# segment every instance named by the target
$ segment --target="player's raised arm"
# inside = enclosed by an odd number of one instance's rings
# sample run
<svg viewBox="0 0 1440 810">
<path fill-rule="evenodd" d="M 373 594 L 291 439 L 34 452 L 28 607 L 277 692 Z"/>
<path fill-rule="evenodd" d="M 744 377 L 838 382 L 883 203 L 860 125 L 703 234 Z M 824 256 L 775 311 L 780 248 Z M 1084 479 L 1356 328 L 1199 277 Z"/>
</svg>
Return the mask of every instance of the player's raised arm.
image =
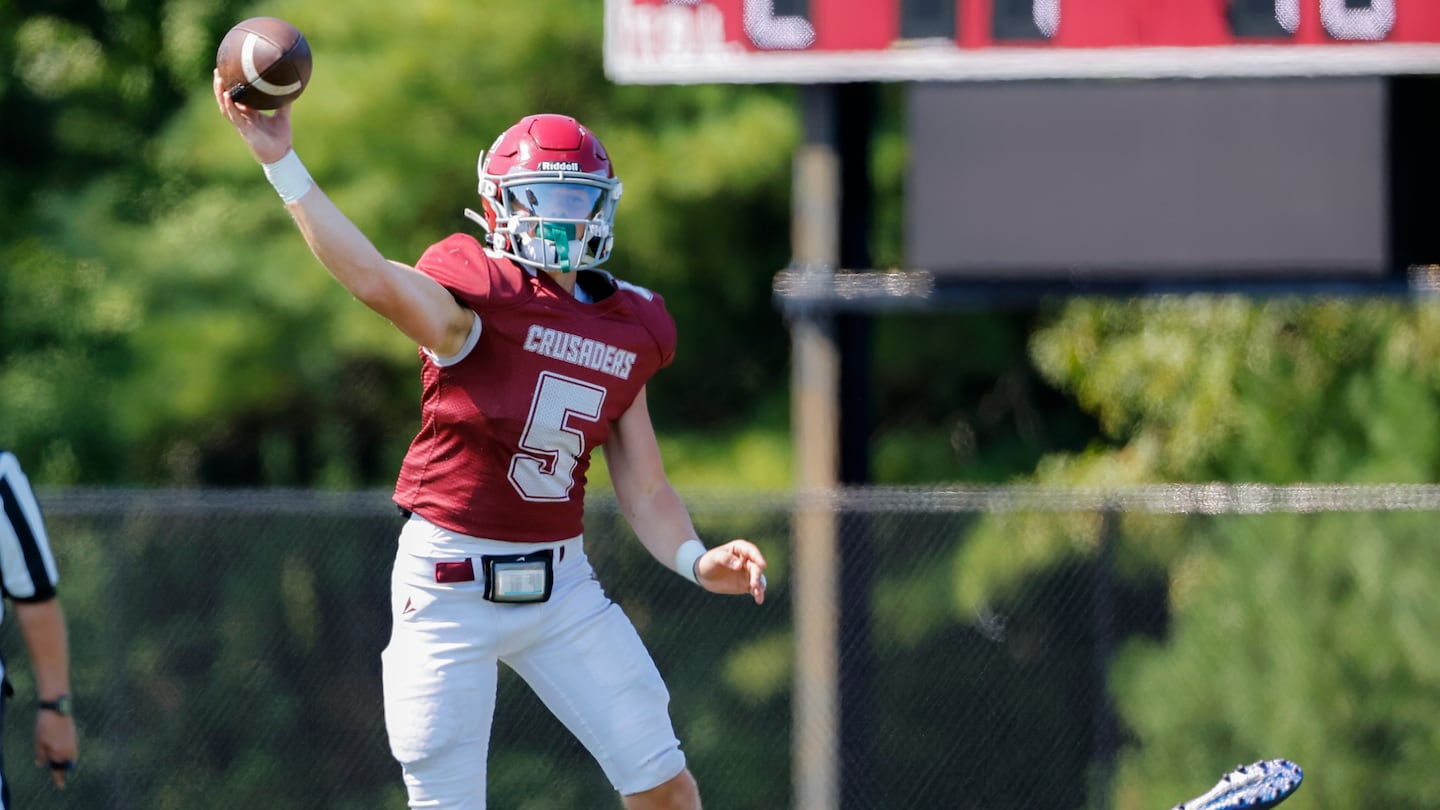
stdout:
<svg viewBox="0 0 1440 810">
<path fill-rule="evenodd" d="M 217 70 L 214 77 L 214 96 L 223 115 L 233 124 L 264 169 L 267 177 L 280 195 L 316 258 L 346 289 L 412 339 L 442 356 L 453 354 L 463 346 L 473 324 L 473 317 L 443 286 L 408 265 L 385 258 L 373 244 L 316 185 L 293 150 L 289 105 L 269 114 L 237 104 L 224 90 Z"/>
</svg>

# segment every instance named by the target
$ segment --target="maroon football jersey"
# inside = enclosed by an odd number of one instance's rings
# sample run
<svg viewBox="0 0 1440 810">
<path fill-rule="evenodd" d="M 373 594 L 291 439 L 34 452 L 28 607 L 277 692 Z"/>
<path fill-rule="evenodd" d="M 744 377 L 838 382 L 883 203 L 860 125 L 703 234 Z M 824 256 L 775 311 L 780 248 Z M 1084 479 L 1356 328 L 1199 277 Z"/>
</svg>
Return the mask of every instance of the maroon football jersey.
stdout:
<svg viewBox="0 0 1440 810">
<path fill-rule="evenodd" d="M 488 254 L 473 237 L 457 233 L 430 247 L 416 265 L 479 315 L 482 330 L 474 348 L 454 365 L 440 366 L 422 350 L 422 422 L 404 460 L 395 492 L 396 503 L 441 527 L 472 536 L 515 542 L 548 542 L 581 535 L 584 492 L 592 451 L 606 442 L 613 422 L 627 410 L 649 378 L 673 359 L 676 329 L 660 295 L 601 274 L 615 292 L 590 304 L 576 300 L 545 273 L 534 274 L 507 259 Z"/>
</svg>

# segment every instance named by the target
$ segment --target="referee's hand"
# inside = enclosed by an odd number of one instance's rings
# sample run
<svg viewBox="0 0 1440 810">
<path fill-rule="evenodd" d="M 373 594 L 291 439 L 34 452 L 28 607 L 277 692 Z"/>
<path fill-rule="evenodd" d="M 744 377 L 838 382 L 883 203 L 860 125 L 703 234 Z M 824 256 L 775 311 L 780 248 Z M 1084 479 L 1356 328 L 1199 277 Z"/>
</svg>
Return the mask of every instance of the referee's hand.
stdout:
<svg viewBox="0 0 1440 810">
<path fill-rule="evenodd" d="M 77 733 L 73 717 L 61 715 L 51 711 L 37 711 L 35 742 L 35 762 L 37 766 L 49 769 L 55 786 L 64 790 L 68 778 L 75 767 L 78 755 Z"/>
</svg>

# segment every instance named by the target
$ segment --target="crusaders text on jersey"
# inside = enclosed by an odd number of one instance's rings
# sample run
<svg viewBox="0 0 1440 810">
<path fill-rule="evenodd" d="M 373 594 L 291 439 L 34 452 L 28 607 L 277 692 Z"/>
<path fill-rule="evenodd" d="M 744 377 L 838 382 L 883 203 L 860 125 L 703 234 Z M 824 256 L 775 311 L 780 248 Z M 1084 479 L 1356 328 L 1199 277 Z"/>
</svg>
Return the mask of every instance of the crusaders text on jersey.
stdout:
<svg viewBox="0 0 1440 810">
<path fill-rule="evenodd" d="M 545 273 L 535 273 L 485 251 L 473 237 L 457 233 L 429 248 L 415 266 L 447 288 L 479 317 L 480 333 L 472 348 L 460 358 L 437 359 L 422 351 L 422 422 L 402 465 L 394 497 L 397 504 L 445 528 L 470 536 L 516 542 L 549 542 L 581 535 L 585 483 L 592 452 L 607 441 L 612 423 L 629 407 L 649 378 L 672 361 L 676 338 L 675 326 L 660 296 L 597 271 L 580 271 L 576 283 L 592 292 L 593 304 L 576 300 Z"/>
</svg>

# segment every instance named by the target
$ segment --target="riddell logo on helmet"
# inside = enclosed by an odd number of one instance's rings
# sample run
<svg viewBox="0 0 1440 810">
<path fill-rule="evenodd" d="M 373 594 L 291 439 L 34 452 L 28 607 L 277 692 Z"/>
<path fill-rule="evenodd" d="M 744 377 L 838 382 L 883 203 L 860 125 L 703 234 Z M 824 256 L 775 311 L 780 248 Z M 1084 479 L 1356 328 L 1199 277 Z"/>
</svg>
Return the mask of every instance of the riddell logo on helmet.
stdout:
<svg viewBox="0 0 1440 810">
<path fill-rule="evenodd" d="M 540 171 L 580 171 L 580 165 L 576 162 L 552 161 L 541 161 L 538 167 Z"/>
</svg>

